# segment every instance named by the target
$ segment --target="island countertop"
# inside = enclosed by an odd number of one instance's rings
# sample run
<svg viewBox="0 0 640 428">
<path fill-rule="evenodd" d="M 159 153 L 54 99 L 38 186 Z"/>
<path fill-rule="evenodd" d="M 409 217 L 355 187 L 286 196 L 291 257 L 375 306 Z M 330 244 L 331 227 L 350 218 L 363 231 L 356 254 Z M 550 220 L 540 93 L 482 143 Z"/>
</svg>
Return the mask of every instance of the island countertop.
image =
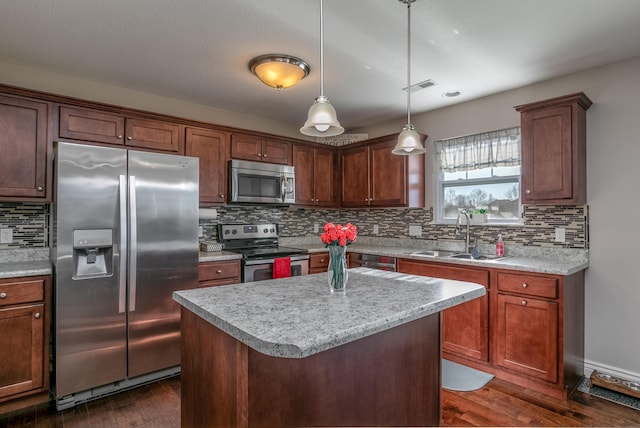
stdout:
<svg viewBox="0 0 640 428">
<path fill-rule="evenodd" d="M 350 269 L 346 294 L 330 294 L 326 273 L 232 285 L 179 291 L 174 292 L 174 299 L 184 307 L 244 344 L 257 351 L 270 356 L 286 358 L 303 358 L 377 333 L 443 310 L 486 294 L 485 287 L 473 283 L 389 272 L 365 268 Z"/>
</svg>

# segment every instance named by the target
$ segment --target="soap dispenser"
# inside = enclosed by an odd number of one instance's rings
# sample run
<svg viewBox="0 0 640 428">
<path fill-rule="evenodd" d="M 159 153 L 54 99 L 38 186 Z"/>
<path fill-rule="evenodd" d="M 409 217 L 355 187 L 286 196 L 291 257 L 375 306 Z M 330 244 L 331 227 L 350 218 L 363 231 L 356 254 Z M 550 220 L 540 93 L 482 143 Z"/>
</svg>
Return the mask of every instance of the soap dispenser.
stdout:
<svg viewBox="0 0 640 428">
<path fill-rule="evenodd" d="M 498 239 L 496 243 L 496 256 L 502 257 L 503 255 L 504 257 L 504 244 L 501 233 L 498 234 Z"/>
</svg>

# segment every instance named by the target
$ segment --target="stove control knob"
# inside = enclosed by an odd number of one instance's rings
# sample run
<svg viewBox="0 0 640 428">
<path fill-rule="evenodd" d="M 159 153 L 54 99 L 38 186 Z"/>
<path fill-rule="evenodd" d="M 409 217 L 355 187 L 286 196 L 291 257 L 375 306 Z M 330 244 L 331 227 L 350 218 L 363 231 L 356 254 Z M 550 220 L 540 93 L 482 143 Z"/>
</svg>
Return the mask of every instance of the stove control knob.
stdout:
<svg viewBox="0 0 640 428">
<path fill-rule="evenodd" d="M 229 230 L 225 230 L 224 233 L 224 234 L 228 234 L 231 232 Z"/>
<path fill-rule="evenodd" d="M 272 228 L 270 230 L 271 233 L 275 232 L 275 230 L 276 229 Z"/>
<path fill-rule="evenodd" d="M 263 231 L 263 233 L 268 233 L 268 228 L 265 228 Z"/>
<path fill-rule="evenodd" d="M 234 235 L 238 233 L 237 229 L 233 229 L 235 230 L 232 230 L 232 234 Z"/>
</svg>

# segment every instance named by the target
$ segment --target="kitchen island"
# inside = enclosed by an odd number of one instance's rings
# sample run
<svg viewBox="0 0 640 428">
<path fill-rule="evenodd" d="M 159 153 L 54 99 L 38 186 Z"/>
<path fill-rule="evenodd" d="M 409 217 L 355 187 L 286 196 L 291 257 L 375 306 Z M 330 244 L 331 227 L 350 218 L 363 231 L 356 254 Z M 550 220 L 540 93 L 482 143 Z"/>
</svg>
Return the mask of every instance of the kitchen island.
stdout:
<svg viewBox="0 0 640 428">
<path fill-rule="evenodd" d="M 182 305 L 182 427 L 207 426 L 432 426 L 440 423 L 440 311 L 484 295 L 485 287 L 471 283 L 358 268 L 350 269 L 346 295 L 329 294 L 326 273 L 298 277 L 175 292 L 173 298 Z"/>
</svg>

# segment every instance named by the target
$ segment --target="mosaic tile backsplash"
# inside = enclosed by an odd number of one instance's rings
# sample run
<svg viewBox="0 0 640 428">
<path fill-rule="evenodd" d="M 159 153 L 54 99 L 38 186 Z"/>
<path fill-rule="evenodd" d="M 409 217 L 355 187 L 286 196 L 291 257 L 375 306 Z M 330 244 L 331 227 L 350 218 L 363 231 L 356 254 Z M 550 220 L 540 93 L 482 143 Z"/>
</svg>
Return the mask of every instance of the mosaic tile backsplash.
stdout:
<svg viewBox="0 0 640 428">
<path fill-rule="evenodd" d="M 392 208 L 384 209 L 305 209 L 292 207 L 245 206 L 225 206 L 217 208 L 218 216 L 216 220 L 200 220 L 204 235 L 200 240 L 217 240 L 217 223 L 256 223 L 260 222 L 277 223 L 281 226 L 281 236 L 290 238 L 315 236 L 314 223 L 321 227 L 327 222 L 344 223 L 351 222 L 357 226 L 360 236 L 367 236 L 385 238 L 428 240 L 460 240 L 454 233 L 455 225 L 431 223 L 432 210 L 415 208 L 409 209 Z M 588 205 L 572 205 L 568 206 L 524 206 L 523 225 L 471 225 L 471 234 L 476 237 L 478 244 L 493 244 L 501 232 L 506 245 L 583 249 L 589 249 L 588 222 Z M 26 203 L 0 203 L 0 227 L 13 229 L 13 244 L 0 244 L 0 249 L 35 247 L 47 247 L 49 243 L 50 206 L 46 204 Z M 556 226 L 565 228 L 565 243 L 554 242 Z M 418 237 L 409 237 L 409 225 L 422 227 L 422 235 Z M 374 225 L 378 225 L 378 235 L 374 234 Z"/>
</svg>

